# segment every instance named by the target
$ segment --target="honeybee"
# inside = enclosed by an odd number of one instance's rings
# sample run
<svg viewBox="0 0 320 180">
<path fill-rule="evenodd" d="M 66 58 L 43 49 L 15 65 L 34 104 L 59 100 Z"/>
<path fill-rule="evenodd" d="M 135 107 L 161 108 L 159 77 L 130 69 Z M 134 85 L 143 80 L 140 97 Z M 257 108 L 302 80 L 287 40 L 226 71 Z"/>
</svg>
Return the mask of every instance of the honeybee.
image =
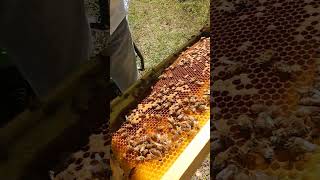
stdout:
<svg viewBox="0 0 320 180">
<path fill-rule="evenodd" d="M 145 159 L 145 157 L 143 156 L 140 156 L 136 157 L 136 160 L 139 161 L 144 161 Z"/>
<path fill-rule="evenodd" d="M 163 156 L 162 155 L 162 153 L 158 150 L 154 148 L 153 148 L 149 150 L 150 152 L 151 153 L 156 156 L 159 157 Z"/>
<path fill-rule="evenodd" d="M 155 156 L 153 154 L 149 153 L 147 154 L 146 155 L 146 160 L 150 160 L 155 158 Z"/>
<path fill-rule="evenodd" d="M 196 81 L 195 84 L 200 86 L 205 84 L 203 83 L 205 82 L 198 81 Z"/>
</svg>

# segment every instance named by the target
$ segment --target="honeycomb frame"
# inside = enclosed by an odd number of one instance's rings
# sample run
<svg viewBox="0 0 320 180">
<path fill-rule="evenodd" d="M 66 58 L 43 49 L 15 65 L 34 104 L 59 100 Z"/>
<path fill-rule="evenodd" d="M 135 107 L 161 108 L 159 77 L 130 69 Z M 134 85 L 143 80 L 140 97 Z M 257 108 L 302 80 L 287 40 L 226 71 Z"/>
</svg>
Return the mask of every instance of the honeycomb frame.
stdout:
<svg viewBox="0 0 320 180">
<path fill-rule="evenodd" d="M 195 43 L 182 53 L 178 57 L 165 71 L 159 78 L 152 88 L 151 92 L 138 106 L 131 114 L 135 112 L 143 114 L 143 119 L 133 125 L 135 127 L 128 130 L 128 125 L 131 122 L 126 122 L 118 131 L 113 134 L 112 141 L 112 150 L 124 170 L 131 171 L 130 179 L 160 179 L 166 172 L 195 136 L 199 130 L 193 129 L 192 133 L 182 131 L 180 144 L 176 144 L 166 152 L 164 153 L 162 157 L 140 162 L 135 160 L 137 156 L 132 153 L 122 155 L 128 151 L 127 146 L 128 144 L 126 138 L 132 136 L 142 129 L 147 133 L 153 133 L 157 127 L 161 126 L 164 127 L 162 134 L 169 135 L 169 139 L 172 137 L 168 130 L 170 114 L 172 105 L 167 108 L 159 108 L 157 110 L 151 106 L 158 94 L 163 91 L 163 89 L 174 84 L 179 84 L 180 81 L 184 81 L 183 86 L 175 88 L 180 88 L 180 90 L 171 89 L 167 93 L 169 96 L 173 94 L 180 100 L 194 96 L 206 102 L 206 109 L 201 112 L 187 112 L 186 115 L 190 115 L 194 117 L 198 120 L 199 129 L 207 122 L 208 122 L 210 117 L 209 100 L 209 96 L 204 95 L 209 93 L 210 77 L 210 65 L 209 61 L 210 45 L 210 38 L 202 37 L 199 41 Z M 124 131 L 125 137 L 121 136 Z M 181 108 L 187 107 L 184 104 Z"/>
<path fill-rule="evenodd" d="M 314 95 L 319 89 L 319 85 L 320 9 L 320 0 L 272 0 L 268 1 L 264 0 L 241 1 L 233 0 L 216 0 L 211 3 L 211 53 L 211 90 L 212 126 L 211 152 L 213 156 L 211 167 L 212 179 L 244 178 L 297 179 L 303 177 L 308 179 L 307 173 L 304 169 L 310 169 L 310 159 L 319 154 L 315 147 L 319 146 L 319 127 L 316 121 L 317 108 L 319 108 L 318 98 Z M 275 125 L 266 124 L 266 116 L 271 117 L 268 122 Z M 230 171 L 234 172 L 234 177 L 226 176 Z M 288 142 L 279 143 L 285 136 Z M 298 148 L 303 148 L 303 152 L 295 152 Z M 258 147 L 252 147 L 253 142 Z"/>
</svg>

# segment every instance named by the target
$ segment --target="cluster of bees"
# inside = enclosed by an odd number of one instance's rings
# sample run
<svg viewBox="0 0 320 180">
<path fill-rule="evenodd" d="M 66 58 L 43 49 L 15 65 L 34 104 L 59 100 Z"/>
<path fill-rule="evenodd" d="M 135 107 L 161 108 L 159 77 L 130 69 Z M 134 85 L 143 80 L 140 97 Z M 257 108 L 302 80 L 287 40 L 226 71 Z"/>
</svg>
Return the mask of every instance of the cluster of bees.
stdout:
<svg viewBox="0 0 320 180">
<path fill-rule="evenodd" d="M 206 98 L 200 98 L 196 96 L 191 96 L 188 98 L 178 99 L 177 92 L 173 93 L 169 93 L 170 89 L 178 86 L 170 84 L 167 88 L 163 89 L 155 96 L 151 95 L 148 100 L 153 100 L 148 109 L 157 111 L 165 109 L 169 112 L 167 117 L 164 117 L 158 114 L 144 114 L 135 109 L 127 118 L 127 123 L 120 128 L 117 132 L 121 138 L 126 138 L 127 150 L 122 156 L 125 157 L 129 154 L 135 154 L 136 156 L 135 161 L 142 161 L 160 158 L 173 147 L 179 144 L 183 139 L 184 134 L 190 135 L 195 133 L 199 128 L 198 119 L 189 113 L 201 113 L 208 110 L 208 105 L 209 95 L 205 94 L 202 96 Z M 161 125 L 155 128 L 151 133 L 147 133 L 148 119 L 155 119 L 158 121 L 166 120 L 165 125 Z M 134 136 L 128 136 L 127 131 L 132 129 L 139 123 L 143 125 L 136 130 Z M 154 100 L 160 94 L 161 99 Z"/>
<path fill-rule="evenodd" d="M 313 143 L 313 139 L 319 136 L 319 118 L 320 114 L 319 105 L 319 99 L 309 99 L 307 102 L 304 97 L 300 101 L 300 105 L 287 117 L 281 116 L 281 108 L 276 106 L 266 107 L 268 106 L 258 104 L 251 107 L 251 111 L 256 114 L 256 118 L 252 118 L 247 115 L 240 115 L 236 121 L 232 122 L 238 126 L 238 131 L 244 133 L 248 134 L 248 139 L 243 145 L 232 145 L 226 148 L 225 146 L 232 141 L 229 136 L 233 134 L 224 120 L 221 120 L 215 123 L 217 130 L 213 132 L 211 137 L 213 141 L 211 145 L 212 150 L 218 153 L 215 158 L 212 165 L 213 169 L 218 171 L 216 178 L 219 179 L 225 179 L 232 176 L 236 179 L 240 178 L 248 178 L 251 176 L 256 176 L 257 172 L 261 176 L 268 177 L 268 175 L 259 171 L 252 174 L 249 173 L 240 168 L 244 165 L 243 163 L 249 159 L 249 154 L 254 153 L 259 154 L 267 162 L 271 162 L 275 157 L 275 150 L 284 150 L 295 159 L 291 159 L 295 161 L 303 160 L 305 153 L 315 152 L 318 148 L 318 145 Z M 271 177 L 270 175 L 269 179 L 278 179 L 275 177 Z"/>
<path fill-rule="evenodd" d="M 288 114 L 283 114 L 284 110 L 279 106 L 275 105 L 267 106 L 263 104 L 255 104 L 251 106 L 249 114 L 241 114 L 235 119 L 220 119 L 214 122 L 214 128 L 211 134 L 211 151 L 215 153 L 215 157 L 211 167 L 216 174 L 215 179 L 220 180 L 233 178 L 236 179 L 278 179 L 277 175 L 271 175 L 259 170 L 254 170 L 260 165 L 267 169 L 270 164 L 272 168 L 277 169 L 281 166 L 275 162 L 282 158 L 283 161 L 292 161 L 290 162 L 306 161 L 306 153 L 313 153 L 319 150 L 315 140 L 319 138 L 320 118 L 320 94 L 318 89 L 298 86 L 295 90 L 300 98 L 295 106 L 294 105 Z M 288 153 L 283 158 L 276 154 L 280 151 Z M 216 111 L 215 114 L 221 114 L 221 111 Z M 300 165 L 295 165 L 297 169 Z"/>
<path fill-rule="evenodd" d="M 142 129 L 139 129 L 136 135 L 132 136 L 127 139 L 127 152 L 125 153 L 132 153 L 132 152 L 138 155 L 135 160 L 140 161 L 149 160 L 153 159 L 157 157 L 162 157 L 163 154 L 170 149 L 171 145 L 171 141 L 164 135 L 159 134 L 155 133 L 148 135 L 141 135 L 141 133 Z"/>
<path fill-rule="evenodd" d="M 306 153 L 313 153 L 318 150 L 317 139 L 319 139 L 320 117 L 320 91 L 318 90 L 320 82 L 316 77 L 313 84 L 304 86 L 300 85 L 292 87 L 297 94 L 298 99 L 294 106 L 292 106 L 289 112 L 285 113 L 284 109 L 279 105 L 274 105 L 268 106 L 264 104 L 253 104 L 250 108 L 250 112 L 241 114 L 235 119 L 221 119 L 213 121 L 214 125 L 211 135 L 211 151 L 215 152 L 215 157 L 212 163 L 212 169 L 216 174 L 215 178 L 218 180 L 234 178 L 235 179 L 278 179 L 277 174 L 271 175 L 259 170 L 254 170 L 260 165 L 264 166 L 263 169 L 270 165 L 275 169 L 281 168 L 279 164 L 272 162 L 279 161 L 289 161 L 293 162 L 306 161 Z M 281 151 L 287 153 L 284 158 L 276 154 Z M 221 110 L 212 112 L 216 115 L 221 115 Z M 261 164 L 256 164 L 256 161 L 260 161 Z M 320 68 L 316 74 L 319 75 Z M 299 165 L 294 165 L 299 169 Z"/>
<path fill-rule="evenodd" d="M 204 87 L 209 78 L 210 71 L 208 54 L 209 50 L 209 38 L 201 38 L 200 42 L 190 48 L 185 52 L 181 54 L 177 61 L 172 65 L 167 68 L 163 74 L 159 76 L 159 81 L 152 88 L 152 92 L 127 116 L 125 124 L 114 134 L 113 139 L 123 139 L 125 147 L 120 156 L 124 159 L 131 161 L 141 162 L 155 159 L 163 157 L 170 150 L 176 148 L 185 138 L 195 134 L 200 127 L 197 115 L 209 110 L 210 94 L 209 88 L 205 89 Z M 204 68 L 194 68 L 200 65 Z"/>
<path fill-rule="evenodd" d="M 215 25 L 212 29 L 212 35 L 215 39 L 215 44 L 212 49 L 213 53 L 212 78 L 215 85 L 211 88 L 214 92 L 212 104 L 213 123 L 211 135 L 211 150 L 214 156 L 211 167 L 213 178 L 218 180 L 237 179 L 299 179 L 298 176 L 306 172 L 305 166 L 310 162 L 310 157 L 318 153 L 320 121 L 319 40 L 317 36 L 319 21 L 319 1 L 306 0 L 296 1 L 287 0 L 279 1 L 268 1 L 264 0 L 244 1 L 233 0 L 227 1 L 222 0 L 214 2 L 211 8 L 211 18 Z"/>
</svg>

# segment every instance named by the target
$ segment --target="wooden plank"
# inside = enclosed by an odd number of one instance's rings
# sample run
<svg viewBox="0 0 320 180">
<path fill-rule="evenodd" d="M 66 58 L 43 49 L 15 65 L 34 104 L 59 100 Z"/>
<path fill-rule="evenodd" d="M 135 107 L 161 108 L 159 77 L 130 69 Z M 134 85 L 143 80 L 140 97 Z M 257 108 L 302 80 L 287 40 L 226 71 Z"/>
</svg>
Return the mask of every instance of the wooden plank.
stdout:
<svg viewBox="0 0 320 180">
<path fill-rule="evenodd" d="M 35 157 L 40 150 L 44 149 L 47 144 L 51 141 L 55 139 L 59 134 L 62 134 L 66 127 L 70 126 L 76 123 L 76 119 L 72 117 L 73 115 L 69 113 L 69 111 L 65 109 L 60 109 L 60 111 L 57 115 L 47 119 L 43 122 L 33 127 L 33 131 L 29 131 L 20 139 L 9 149 L 9 156 L 10 160 L 5 162 L 0 162 L 0 172 L 1 176 L 5 179 L 19 179 L 23 173 L 24 170 Z M 63 118 L 56 118 L 60 115 L 63 115 Z M 67 108 L 66 106 L 63 107 Z"/>
<path fill-rule="evenodd" d="M 4 147 L 8 146 L 11 143 L 17 141 L 18 138 L 22 137 L 24 133 L 26 133 L 30 130 L 40 122 L 43 121 L 43 118 L 46 114 L 46 110 L 55 105 L 58 107 L 64 102 L 66 98 L 70 98 L 74 94 L 74 90 L 78 88 L 79 84 L 83 84 L 81 81 L 83 76 L 87 75 L 91 72 L 95 72 L 99 70 L 101 66 L 98 59 L 92 59 L 82 66 L 69 77 L 56 89 L 55 89 L 53 93 L 47 97 L 42 101 L 42 105 L 37 109 L 33 111 L 31 111 L 28 109 L 20 114 L 6 125 L 5 127 L 1 128 L 0 135 L 0 144 Z"/>
<path fill-rule="evenodd" d="M 182 153 L 162 178 L 162 180 L 167 180 L 190 179 L 191 177 L 209 153 L 210 151 L 210 120 L 208 120 L 198 133 Z"/>
</svg>

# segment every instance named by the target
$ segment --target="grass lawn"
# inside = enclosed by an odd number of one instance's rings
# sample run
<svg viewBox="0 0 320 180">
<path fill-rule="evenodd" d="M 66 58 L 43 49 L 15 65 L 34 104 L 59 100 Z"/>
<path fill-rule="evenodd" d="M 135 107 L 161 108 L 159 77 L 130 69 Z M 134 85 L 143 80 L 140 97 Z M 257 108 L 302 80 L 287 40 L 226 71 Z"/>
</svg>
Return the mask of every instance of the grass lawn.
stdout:
<svg viewBox="0 0 320 180">
<path fill-rule="evenodd" d="M 198 32 L 205 24 L 209 22 L 209 0 L 131 0 L 129 7 L 129 22 L 134 41 L 144 56 L 146 71 L 156 65 L 174 52 L 187 41 L 190 37 Z"/>
</svg>

